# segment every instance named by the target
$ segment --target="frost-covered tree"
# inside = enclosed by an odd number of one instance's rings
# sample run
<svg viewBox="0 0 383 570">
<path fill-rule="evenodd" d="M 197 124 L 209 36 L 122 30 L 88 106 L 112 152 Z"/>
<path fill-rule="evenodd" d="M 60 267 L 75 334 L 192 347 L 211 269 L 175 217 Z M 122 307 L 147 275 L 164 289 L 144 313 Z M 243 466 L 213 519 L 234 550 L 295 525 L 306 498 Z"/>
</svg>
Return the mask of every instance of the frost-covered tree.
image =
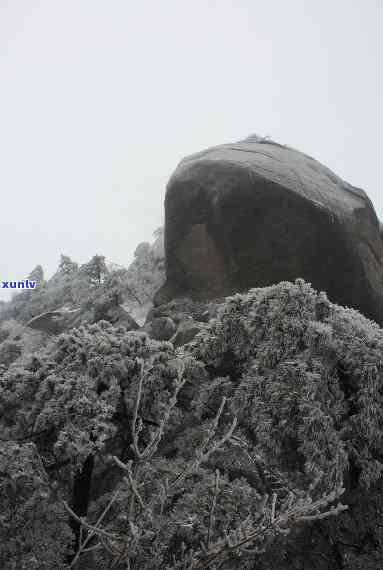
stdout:
<svg viewBox="0 0 383 570">
<path fill-rule="evenodd" d="M 95 255 L 88 263 L 84 264 L 80 267 L 80 272 L 88 277 L 92 283 L 100 286 L 108 272 L 108 270 L 105 261 L 105 256 Z"/>
<path fill-rule="evenodd" d="M 36 287 L 33 289 L 24 290 L 13 295 L 11 301 L 0 307 L 0 320 L 15 319 L 22 321 L 26 321 L 44 310 L 46 291 L 46 283 L 44 279 L 44 273 L 41 265 L 37 265 L 29 274 L 27 277 L 30 281 L 36 281 Z"/>
<path fill-rule="evenodd" d="M 14 368 L 1 376 L 0 383 L 0 409 L 2 440 L 11 443 L 33 443 L 41 459 L 41 464 L 50 476 L 50 483 L 60 486 L 62 497 L 77 516 L 84 516 L 87 512 L 93 477 L 102 480 L 107 476 L 113 475 L 113 471 L 107 461 L 108 454 L 112 452 L 122 460 L 129 458 L 129 434 L 127 430 L 134 412 L 134 403 L 137 392 L 137 378 L 144 363 L 150 372 L 146 382 L 148 391 L 140 414 L 141 420 L 147 428 L 140 433 L 144 441 L 149 437 L 150 432 L 168 397 L 167 387 L 178 372 L 170 362 L 174 355 L 171 345 L 156 343 L 143 334 L 127 333 L 124 327 L 116 329 L 107 323 L 102 322 L 97 325 L 75 329 L 69 334 L 63 335 L 20 368 Z M 69 518 L 78 546 L 80 528 L 76 520 Z M 38 556 L 32 547 L 31 556 Z"/>
<path fill-rule="evenodd" d="M 39 286 L 33 290 L 26 290 L 15 294 L 9 303 L 0 303 L 0 321 L 12 319 L 24 322 L 44 312 L 60 309 L 64 306 L 68 308 L 82 308 L 92 310 L 95 304 L 102 304 L 112 298 L 112 305 L 125 303 L 125 307 L 139 323 L 143 323 L 146 315 L 152 304 L 154 294 L 163 283 L 165 278 L 164 259 L 163 228 L 159 228 L 155 233 L 155 242 L 137 248 L 135 259 L 127 269 L 115 264 L 106 264 L 104 256 L 96 255 L 79 269 L 77 263 L 71 260 L 68 256 L 62 255 L 58 269 L 48 281 L 44 282 L 41 266 L 36 267 L 29 277 L 39 281 Z"/>
<path fill-rule="evenodd" d="M 37 265 L 30 273 L 28 276 L 28 280 L 33 280 L 37 282 L 37 287 L 43 287 L 44 283 L 45 283 L 44 278 L 44 274 L 43 269 L 41 265 Z"/>
<path fill-rule="evenodd" d="M 65 255 L 61 254 L 60 262 L 58 270 L 59 272 L 60 273 L 66 276 L 71 276 L 78 271 L 78 265 L 77 263 L 72 261 L 70 257 Z"/>
</svg>

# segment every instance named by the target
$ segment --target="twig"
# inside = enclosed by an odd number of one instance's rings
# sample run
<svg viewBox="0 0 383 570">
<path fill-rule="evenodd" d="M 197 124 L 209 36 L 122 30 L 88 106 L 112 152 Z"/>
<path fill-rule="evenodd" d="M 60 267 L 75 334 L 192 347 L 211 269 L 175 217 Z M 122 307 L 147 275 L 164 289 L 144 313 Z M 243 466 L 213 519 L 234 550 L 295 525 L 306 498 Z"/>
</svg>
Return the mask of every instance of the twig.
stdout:
<svg viewBox="0 0 383 570">
<path fill-rule="evenodd" d="M 117 465 L 126 471 L 128 476 L 128 480 L 134 494 L 137 498 L 139 502 L 142 509 L 145 509 L 144 504 L 142 499 L 138 491 L 135 481 L 133 480 L 132 471 L 132 463 L 131 459 L 127 464 L 125 464 L 119 460 L 116 456 L 113 456 L 114 461 L 118 464 Z"/>
<path fill-rule="evenodd" d="M 99 534 L 106 537 L 107 538 L 114 540 L 118 538 L 117 536 L 107 532 L 102 529 L 92 525 L 88 523 L 84 517 L 80 517 L 74 513 L 74 512 L 64 500 L 63 503 L 65 507 L 71 516 L 79 523 L 95 533 L 95 534 Z"/>
<path fill-rule="evenodd" d="M 211 537 L 213 522 L 214 513 L 216 505 L 216 503 L 218 492 L 219 475 L 219 471 L 218 468 L 215 472 L 215 481 L 213 498 L 209 518 L 209 525 L 207 539 L 207 544 L 208 548 L 210 547 L 211 543 Z"/>
<path fill-rule="evenodd" d="M 210 442 L 216 431 L 221 414 L 226 401 L 226 397 L 223 397 L 220 407 L 213 421 L 212 426 L 209 430 L 206 438 L 197 454 L 197 458 L 191 465 L 186 467 L 170 484 L 171 487 L 185 479 L 186 475 L 190 472 L 194 471 L 201 463 L 207 461 L 211 454 L 219 449 L 231 438 L 237 423 L 237 418 L 234 418 L 231 426 L 227 432 L 220 441 L 216 442 L 212 448 L 205 453 L 204 452 Z"/>
<path fill-rule="evenodd" d="M 164 415 L 158 426 L 158 429 L 151 436 L 150 442 L 147 445 L 143 451 L 140 451 L 138 445 L 138 436 L 142 428 L 141 418 L 140 417 L 138 428 L 136 427 L 139 407 L 142 394 L 143 381 L 146 376 L 153 368 L 149 368 L 144 375 L 143 368 L 143 362 L 142 365 L 135 407 L 134 417 L 132 423 L 132 436 L 133 442 L 131 446 L 134 451 L 137 460 L 141 461 L 150 459 L 156 451 L 164 433 L 166 425 L 169 419 L 171 413 L 177 402 L 177 397 L 180 390 L 184 385 L 187 379 L 184 374 L 185 367 L 184 363 L 178 373 L 178 380 L 173 394 L 165 410 Z"/>
<path fill-rule="evenodd" d="M 186 382 L 187 378 L 184 374 L 185 369 L 185 365 L 182 364 L 181 368 L 178 372 L 178 379 L 173 395 L 170 400 L 165 410 L 164 416 L 160 422 L 159 427 L 146 448 L 142 454 L 142 458 L 148 459 L 154 454 L 163 435 L 165 430 L 165 427 L 168 421 L 172 411 L 176 404 L 178 395 L 179 392 Z"/>
<path fill-rule="evenodd" d="M 132 423 L 132 427 L 131 431 L 132 431 L 133 442 L 131 446 L 136 454 L 137 459 L 141 459 L 141 454 L 138 448 L 138 435 L 141 430 L 142 425 L 139 425 L 138 430 L 136 428 L 138 412 L 140 402 L 141 398 L 144 375 L 144 362 L 142 359 L 141 364 L 141 370 L 139 382 L 138 387 L 138 391 L 136 399 L 135 408 Z"/>
</svg>

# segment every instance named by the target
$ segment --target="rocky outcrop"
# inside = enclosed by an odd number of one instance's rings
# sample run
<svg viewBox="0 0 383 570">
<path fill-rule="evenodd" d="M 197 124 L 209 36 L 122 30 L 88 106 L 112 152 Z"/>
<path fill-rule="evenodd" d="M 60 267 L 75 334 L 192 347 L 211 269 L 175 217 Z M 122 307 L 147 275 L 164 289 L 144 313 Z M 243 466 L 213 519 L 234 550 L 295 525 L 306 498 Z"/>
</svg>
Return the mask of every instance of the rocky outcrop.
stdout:
<svg viewBox="0 0 383 570">
<path fill-rule="evenodd" d="M 165 280 L 164 239 L 164 231 L 162 227 L 154 232 L 155 239 L 153 243 L 144 242 L 139 244 L 134 253 L 134 259 L 127 270 L 120 274 L 121 282 L 121 293 L 125 301 L 124 306 L 132 316 L 140 325 L 144 324 L 148 311 L 153 307 L 153 297 L 156 292 L 163 284 Z"/>
<path fill-rule="evenodd" d="M 9 331 L 2 328 L 0 328 L 0 344 L 9 337 Z"/>
<path fill-rule="evenodd" d="M 20 357 L 22 352 L 21 348 L 20 343 L 12 341 L 5 340 L 0 347 L 0 366 L 7 368 L 13 362 Z"/>
<path fill-rule="evenodd" d="M 101 320 L 105 320 L 116 326 L 123 326 L 130 330 L 137 330 L 139 326 L 126 310 L 122 306 L 106 307 L 103 312 L 99 310 L 95 316 L 94 312 L 83 309 L 50 311 L 37 316 L 30 320 L 26 325 L 31 328 L 42 331 L 51 335 L 57 335 L 84 324 L 97 322 Z"/>
<path fill-rule="evenodd" d="M 207 325 L 197 321 L 191 319 L 180 323 L 175 334 L 171 339 L 172 344 L 176 347 L 179 347 L 189 343 L 194 339 L 196 335 L 202 331 Z"/>
<path fill-rule="evenodd" d="M 168 183 L 165 202 L 165 241 L 167 281 L 155 296 L 155 304 L 159 305 L 177 297 L 188 296 L 196 300 L 219 299 L 233 293 L 301 277 L 312 283 L 314 288 L 326 291 L 331 301 L 358 309 L 368 317 L 383 324 L 383 245 L 378 220 L 371 202 L 364 191 L 350 185 L 314 159 L 292 148 L 255 137 L 250 137 L 244 141 L 211 148 L 183 159 Z"/>
<path fill-rule="evenodd" d="M 187 298 L 176 298 L 167 303 L 155 306 L 149 311 L 146 319 L 146 323 L 150 323 L 155 319 L 163 317 L 170 317 L 177 326 L 187 320 L 193 319 L 196 321 L 206 323 L 211 319 L 216 317 L 220 305 L 216 303 L 209 303 L 196 301 L 186 297 Z"/>
<path fill-rule="evenodd" d="M 204 329 L 209 321 L 217 316 L 219 305 L 215 303 L 206 303 L 195 301 L 189 298 L 177 298 L 166 304 L 154 307 L 148 312 L 145 325 L 139 330 L 147 333 L 152 339 L 159 340 L 168 340 L 176 347 L 182 346 L 192 341 L 196 335 Z"/>
<path fill-rule="evenodd" d="M 34 330 L 14 320 L 9 320 L 1 322 L 0 335 L 0 360 L 8 366 L 20 356 L 23 358 L 27 355 L 37 352 L 48 341 L 49 335 L 39 330 Z M 18 348 L 9 350 L 9 344 L 17 345 Z M 15 358 L 11 357 L 11 353 L 17 356 Z M 4 358 L 1 356 L 5 354 Z"/>
<path fill-rule="evenodd" d="M 84 315 L 84 311 L 80 308 L 75 310 L 61 310 L 45 312 L 31 319 L 26 325 L 31 328 L 42 331 L 46 333 L 55 335 L 60 334 L 71 328 L 77 327 L 85 322 Z"/>
<path fill-rule="evenodd" d="M 94 322 L 102 320 L 109 322 L 115 326 L 123 326 L 127 328 L 127 330 L 136 330 L 140 327 L 136 322 L 126 310 L 122 306 L 118 305 L 114 306 L 105 307 L 102 311 L 99 307 L 95 315 Z"/>
<path fill-rule="evenodd" d="M 140 330 L 148 333 L 151 338 L 155 340 L 166 341 L 170 340 L 176 331 L 176 326 L 174 322 L 171 318 L 167 316 L 155 318 L 151 321 L 145 324 Z"/>
</svg>

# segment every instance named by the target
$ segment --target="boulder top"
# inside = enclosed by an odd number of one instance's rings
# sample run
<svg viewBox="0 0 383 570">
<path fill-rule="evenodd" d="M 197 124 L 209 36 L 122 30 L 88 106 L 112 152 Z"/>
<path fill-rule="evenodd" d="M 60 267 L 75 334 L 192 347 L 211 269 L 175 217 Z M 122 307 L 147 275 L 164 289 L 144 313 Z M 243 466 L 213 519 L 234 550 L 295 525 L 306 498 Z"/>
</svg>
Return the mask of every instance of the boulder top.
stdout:
<svg viewBox="0 0 383 570">
<path fill-rule="evenodd" d="M 187 179 L 192 169 L 209 165 L 214 170 L 214 166 L 225 165 L 245 170 L 251 175 L 252 171 L 258 178 L 263 178 L 298 193 L 312 202 L 316 202 L 319 207 L 329 208 L 334 212 L 345 214 L 345 210 L 350 213 L 355 209 L 368 207 L 373 210 L 372 204 L 365 191 L 348 183 L 314 158 L 292 147 L 275 142 L 267 137 L 262 137 L 254 134 L 238 142 L 213 146 L 183 158 L 180 162 L 169 182 L 168 187 L 172 185 L 174 178 L 181 179 Z M 221 192 L 225 188 L 221 186 Z"/>
</svg>

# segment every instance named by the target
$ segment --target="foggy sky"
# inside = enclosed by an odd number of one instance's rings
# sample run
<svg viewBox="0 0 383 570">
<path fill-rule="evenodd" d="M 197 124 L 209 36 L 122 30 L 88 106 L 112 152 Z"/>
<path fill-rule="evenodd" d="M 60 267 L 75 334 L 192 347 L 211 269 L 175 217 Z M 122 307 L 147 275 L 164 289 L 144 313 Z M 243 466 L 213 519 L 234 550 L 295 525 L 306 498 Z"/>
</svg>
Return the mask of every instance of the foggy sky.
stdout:
<svg viewBox="0 0 383 570">
<path fill-rule="evenodd" d="M 378 0 L 169 0 L 0 0 L 0 152 L 1 240 L 0 279 L 22 279 L 40 262 L 49 277 L 57 268 L 61 252 L 82 263 L 98 252 L 117 264 L 128 265 L 139 242 L 151 240 L 153 231 L 162 224 L 165 183 L 182 157 L 212 145 L 240 140 L 253 133 L 269 136 L 313 156 L 350 183 L 367 191 L 379 216 L 383 219 L 383 196 L 381 191 L 383 63 L 383 3 Z"/>
</svg>

